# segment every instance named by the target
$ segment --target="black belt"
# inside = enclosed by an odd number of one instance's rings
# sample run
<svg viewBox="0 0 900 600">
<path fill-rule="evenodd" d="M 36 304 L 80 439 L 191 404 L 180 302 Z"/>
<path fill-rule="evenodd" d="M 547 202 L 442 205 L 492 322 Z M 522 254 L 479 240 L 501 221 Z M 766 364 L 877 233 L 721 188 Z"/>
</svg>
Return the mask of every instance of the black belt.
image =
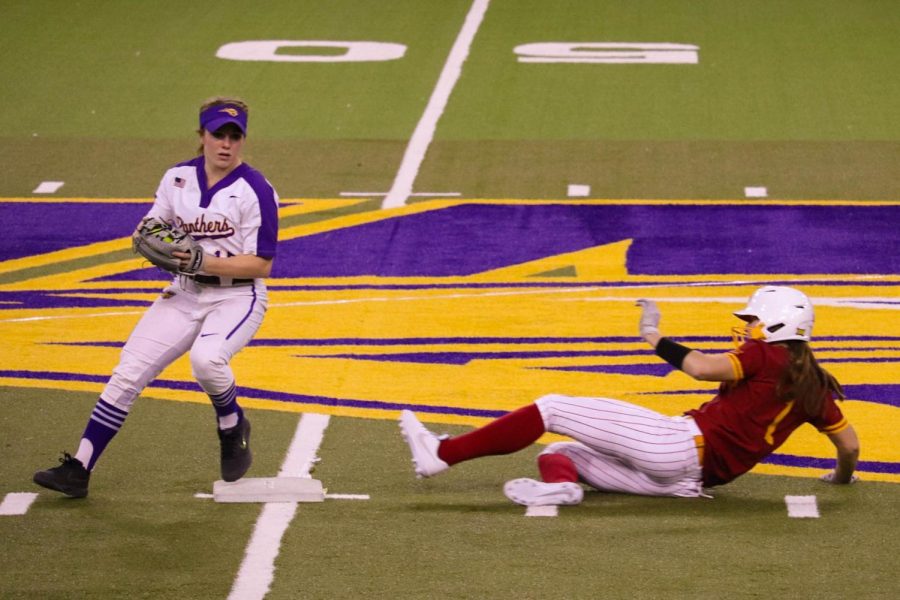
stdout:
<svg viewBox="0 0 900 600">
<path fill-rule="evenodd" d="M 202 285 L 219 286 L 223 286 L 221 279 L 217 276 L 205 275 L 198 275 L 193 276 L 195 282 Z M 235 278 L 231 280 L 230 286 L 242 286 L 254 284 L 254 279 L 243 279 Z"/>
</svg>

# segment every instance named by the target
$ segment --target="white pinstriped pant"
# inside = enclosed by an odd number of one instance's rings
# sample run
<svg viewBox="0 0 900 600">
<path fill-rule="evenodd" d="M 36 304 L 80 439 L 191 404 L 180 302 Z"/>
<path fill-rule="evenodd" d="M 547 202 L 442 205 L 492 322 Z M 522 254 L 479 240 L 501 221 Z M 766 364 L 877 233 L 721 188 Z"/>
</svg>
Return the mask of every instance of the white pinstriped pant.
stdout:
<svg viewBox="0 0 900 600">
<path fill-rule="evenodd" d="M 227 287 L 199 286 L 188 280 L 176 279 L 151 306 L 136 325 L 122 351 L 120 361 L 101 395 L 104 401 L 128 412 L 138 394 L 170 364 L 189 350 L 193 375 L 206 393 L 211 395 L 224 394 L 234 383 L 234 376 L 229 364 L 232 357 L 250 341 L 260 326 L 267 308 L 267 292 L 264 284 L 258 281 L 251 286 Z"/>
<path fill-rule="evenodd" d="M 701 468 L 694 436 L 700 432 L 690 417 L 670 417 L 642 407 L 613 399 L 589 397 L 575 397 L 551 394 L 536 400 L 547 431 L 568 436 L 578 441 L 551 443 L 541 454 L 563 454 L 572 460 L 582 481 L 601 491 L 657 496 L 697 497 L 702 495 Z"/>
</svg>

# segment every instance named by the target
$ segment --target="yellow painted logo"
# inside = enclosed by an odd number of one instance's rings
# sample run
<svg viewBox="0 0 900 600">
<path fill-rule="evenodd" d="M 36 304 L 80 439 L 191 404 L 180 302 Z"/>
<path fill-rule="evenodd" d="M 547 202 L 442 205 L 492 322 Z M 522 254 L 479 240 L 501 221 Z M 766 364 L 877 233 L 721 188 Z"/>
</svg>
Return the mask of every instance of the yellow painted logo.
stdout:
<svg viewBox="0 0 900 600">
<path fill-rule="evenodd" d="M 232 117 L 237 117 L 239 113 L 237 109 L 229 107 L 220 110 L 219 112 L 224 112 L 228 114 Z"/>
</svg>

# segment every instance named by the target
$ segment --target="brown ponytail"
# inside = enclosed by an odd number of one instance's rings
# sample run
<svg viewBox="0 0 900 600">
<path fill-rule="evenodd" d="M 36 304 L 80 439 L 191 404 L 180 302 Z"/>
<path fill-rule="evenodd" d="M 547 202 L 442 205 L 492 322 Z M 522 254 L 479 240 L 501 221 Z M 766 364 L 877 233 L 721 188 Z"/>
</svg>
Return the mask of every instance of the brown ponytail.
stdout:
<svg viewBox="0 0 900 600">
<path fill-rule="evenodd" d="M 792 340 L 784 343 L 790 354 L 789 364 L 777 385 L 776 392 L 778 399 L 784 402 L 796 401 L 806 414 L 811 417 L 820 416 L 823 412 L 826 395 L 829 391 L 838 399 L 843 400 L 845 396 L 841 387 L 836 378 L 818 364 L 807 342 Z"/>
</svg>

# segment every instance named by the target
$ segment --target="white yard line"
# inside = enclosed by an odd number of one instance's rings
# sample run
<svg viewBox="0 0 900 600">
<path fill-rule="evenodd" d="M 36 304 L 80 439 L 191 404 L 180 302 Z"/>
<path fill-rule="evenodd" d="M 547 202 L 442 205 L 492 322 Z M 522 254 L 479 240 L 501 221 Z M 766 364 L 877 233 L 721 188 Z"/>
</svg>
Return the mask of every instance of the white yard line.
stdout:
<svg viewBox="0 0 900 600">
<path fill-rule="evenodd" d="M 407 147 L 396 177 L 391 189 L 382 204 L 382 208 L 386 209 L 404 206 L 413 189 L 413 185 L 427 150 L 434 136 L 437 124 L 446 106 L 452 91 L 461 74 L 462 66 L 468 56 L 472 42 L 488 7 L 490 0 L 475 0 L 472 5 L 461 30 L 453 46 L 423 115 L 416 127 Z"/>
<path fill-rule="evenodd" d="M 254 600 L 264 598 L 270 589 L 274 576 L 274 563 L 280 549 L 281 540 L 296 511 L 297 503 L 265 503 L 263 507 L 246 550 L 244 559 L 228 596 L 229 600 Z M 283 477 L 308 477 L 330 419 L 327 415 L 306 413 L 302 416 L 278 476 Z"/>
</svg>

